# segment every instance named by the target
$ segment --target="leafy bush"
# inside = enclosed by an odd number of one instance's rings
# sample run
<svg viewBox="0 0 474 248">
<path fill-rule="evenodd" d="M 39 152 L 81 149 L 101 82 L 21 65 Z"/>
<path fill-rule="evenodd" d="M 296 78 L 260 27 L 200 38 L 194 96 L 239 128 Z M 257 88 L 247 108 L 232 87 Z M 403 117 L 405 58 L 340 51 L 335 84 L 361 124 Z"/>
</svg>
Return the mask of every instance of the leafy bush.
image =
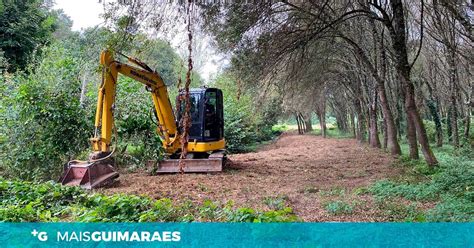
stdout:
<svg viewBox="0 0 474 248">
<path fill-rule="evenodd" d="M 328 213 L 335 215 L 351 214 L 353 212 L 354 206 L 345 202 L 341 201 L 332 201 L 325 204 L 325 208 Z"/>
<path fill-rule="evenodd" d="M 430 142 L 436 142 L 436 126 L 434 122 L 435 121 L 423 120 L 424 125 L 426 130 L 426 133 Z"/>
<path fill-rule="evenodd" d="M 225 112 L 224 113 L 225 125 L 224 129 L 227 145 L 227 149 L 231 152 L 247 152 L 247 145 L 252 144 L 256 142 L 255 136 L 252 133 L 252 125 L 246 120 L 246 116 L 248 112 L 246 112 L 245 107 L 235 105 L 226 101 L 224 105 Z"/>
<path fill-rule="evenodd" d="M 285 124 L 277 124 L 272 127 L 272 130 L 273 134 L 278 135 L 279 135 L 288 130 L 289 129 L 287 125 Z"/>
<path fill-rule="evenodd" d="M 264 198 L 264 202 L 270 209 L 279 210 L 283 210 L 287 205 L 288 196 L 278 196 L 276 197 L 266 197 Z"/>
<path fill-rule="evenodd" d="M 245 90 L 239 89 L 237 80 L 229 74 L 223 74 L 214 82 L 215 86 L 223 90 L 224 96 L 224 113 L 225 125 L 224 129 L 227 145 L 227 149 L 231 152 L 247 152 L 252 150 L 252 147 L 255 143 L 269 140 L 275 136 L 278 132 L 274 133 L 271 128 L 277 121 L 277 117 L 279 113 L 279 100 L 274 99 L 263 105 L 256 105 L 254 98 L 251 94 L 238 93 Z"/>
<path fill-rule="evenodd" d="M 298 220 L 291 208 L 263 212 L 248 208 L 233 208 L 232 203 L 220 205 L 207 200 L 200 204 L 196 205 L 191 202 L 176 204 L 169 199 L 162 199 L 156 200 L 143 196 L 117 194 L 109 196 L 101 194 L 92 194 L 77 187 L 64 187 L 53 182 L 41 183 L 35 183 L 23 181 L 10 181 L 0 178 L 0 221 L 16 222 L 31 221 L 53 221 L 106 222 L 168 222 L 211 221 L 234 222 L 286 222 Z"/>
<path fill-rule="evenodd" d="M 44 51 L 47 55 L 34 72 L 28 75 L 18 74 L 6 81 L 7 87 L 1 106 L 7 109 L 2 113 L 5 120 L 1 127 L 6 132 L 5 142 L 0 143 L 2 153 L 9 155 L 2 158 L 2 166 L 7 175 L 19 177 L 25 179 L 49 179 L 57 177 L 64 163 L 87 146 L 87 139 L 90 135 L 91 125 L 86 118 L 87 114 L 79 104 L 80 84 L 77 77 L 80 61 L 70 54 L 62 46 L 58 45 L 49 48 Z"/>
</svg>

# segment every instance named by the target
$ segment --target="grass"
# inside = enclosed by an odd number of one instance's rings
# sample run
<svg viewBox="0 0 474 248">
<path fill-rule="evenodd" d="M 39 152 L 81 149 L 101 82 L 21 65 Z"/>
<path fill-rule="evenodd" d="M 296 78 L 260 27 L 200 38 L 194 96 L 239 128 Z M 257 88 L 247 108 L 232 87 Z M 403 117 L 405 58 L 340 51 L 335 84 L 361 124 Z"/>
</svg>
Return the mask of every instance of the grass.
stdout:
<svg viewBox="0 0 474 248">
<path fill-rule="evenodd" d="M 352 134 L 349 132 L 343 132 L 338 129 L 334 127 L 335 128 L 328 127 L 326 133 L 326 137 L 330 138 L 341 139 L 354 138 Z M 311 134 L 317 135 L 321 135 L 321 131 L 318 127 L 318 129 L 312 131 Z"/>
<path fill-rule="evenodd" d="M 199 204 L 195 204 L 189 201 L 177 204 L 166 198 L 156 200 L 143 196 L 117 194 L 113 195 L 106 195 L 85 191 L 77 187 L 64 187 L 54 182 L 42 183 L 35 183 L 23 181 L 11 181 L 0 178 L 0 221 L 4 222 L 67 222 L 71 221 L 84 222 L 189 222 L 193 221 L 204 222 L 210 221 L 219 222 L 288 222 L 299 221 L 290 207 L 281 207 L 268 211 L 261 211 L 249 208 L 235 208 L 232 202 L 221 204 L 206 200 Z M 277 206 L 281 203 L 275 202 Z"/>
<path fill-rule="evenodd" d="M 336 187 L 326 190 L 322 190 L 319 192 L 320 196 L 326 197 L 335 196 L 345 196 L 346 193 L 344 188 L 340 187 Z"/>
<path fill-rule="evenodd" d="M 446 145 L 440 148 L 433 147 L 433 150 L 439 161 L 439 166 L 435 168 L 429 167 L 422 159 L 416 160 L 412 160 L 403 155 L 394 165 L 404 169 L 404 173 L 400 176 L 396 178 L 381 180 L 372 185 L 368 190 L 375 198 L 380 208 L 385 211 L 387 215 L 394 219 L 400 220 L 417 221 L 452 221 L 461 222 L 474 221 L 474 166 L 473 153 L 464 149 L 454 149 L 452 146 Z M 434 207 L 429 209 L 418 209 L 417 206 L 424 203 L 433 203 Z M 408 154 L 408 147 L 405 143 L 401 145 L 404 154 Z M 412 203 L 409 204 L 400 204 L 400 200 Z"/>
<path fill-rule="evenodd" d="M 337 130 L 336 124 L 332 123 L 327 123 L 326 128 L 327 126 L 327 133 L 326 133 L 328 138 L 353 138 L 353 135 L 350 133 L 343 132 L 338 129 Z M 278 132 L 293 131 L 298 130 L 298 126 L 295 124 L 278 124 L 271 127 L 274 132 L 280 131 Z M 319 124 L 313 124 L 312 127 L 313 127 L 313 131 L 311 131 L 311 134 L 316 135 L 321 135 L 321 131 L 320 126 Z"/>
<path fill-rule="evenodd" d="M 421 222 L 426 221 L 426 216 L 424 212 L 417 207 L 419 206 L 415 203 L 408 203 L 398 200 L 400 199 L 388 198 L 390 199 L 376 200 L 376 207 L 381 211 L 384 216 L 386 216 L 388 221 L 417 222 Z"/>
</svg>

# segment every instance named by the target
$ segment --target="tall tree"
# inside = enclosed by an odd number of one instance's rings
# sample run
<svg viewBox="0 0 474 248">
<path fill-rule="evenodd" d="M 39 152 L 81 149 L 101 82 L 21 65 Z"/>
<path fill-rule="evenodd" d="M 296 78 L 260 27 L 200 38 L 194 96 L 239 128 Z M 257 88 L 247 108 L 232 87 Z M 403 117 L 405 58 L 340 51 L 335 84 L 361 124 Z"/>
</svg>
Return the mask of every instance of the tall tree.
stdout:
<svg viewBox="0 0 474 248">
<path fill-rule="evenodd" d="M 4 0 L 0 2 L 0 49 L 4 52 L 4 56 L 8 63 L 8 71 L 13 72 L 19 70 L 25 70 L 27 66 L 34 54 L 38 49 L 49 41 L 52 33 L 55 29 L 55 15 L 49 12 L 49 6 L 42 0 Z"/>
</svg>

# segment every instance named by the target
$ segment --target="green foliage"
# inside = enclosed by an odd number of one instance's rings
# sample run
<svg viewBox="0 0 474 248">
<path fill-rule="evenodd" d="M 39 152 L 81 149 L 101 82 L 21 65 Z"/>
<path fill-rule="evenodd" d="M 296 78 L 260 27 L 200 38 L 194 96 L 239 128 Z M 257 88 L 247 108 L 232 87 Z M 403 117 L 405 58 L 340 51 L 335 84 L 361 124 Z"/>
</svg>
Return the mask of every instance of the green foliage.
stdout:
<svg viewBox="0 0 474 248">
<path fill-rule="evenodd" d="M 12 72 L 19 70 L 26 70 L 35 53 L 38 49 L 49 41 L 52 33 L 55 29 L 56 17 L 50 13 L 43 0 L 18 1 L 12 0 L 3 0 L 0 9 L 0 38 L 0 48 L 4 53 L 4 57 L 7 61 L 9 65 L 8 70 Z"/>
<path fill-rule="evenodd" d="M 99 53 L 115 40 L 116 34 L 103 28 L 88 29 L 81 33 L 76 33 L 69 30 L 70 23 L 61 11 L 53 11 L 63 27 L 54 35 L 63 40 L 53 43 L 42 51 L 42 56 L 34 70 L 29 71 L 29 75 L 18 72 L 14 74 L 1 74 L 6 82 L 0 88 L 1 97 L 0 102 L 0 148 L 2 152 L 0 156 L 0 168 L 6 176 L 27 179 L 57 179 L 64 163 L 71 159 L 80 157 L 84 160 L 90 151 L 88 139 L 92 136 L 97 94 L 97 86 L 100 80 Z M 150 93 L 145 90 L 142 84 L 125 77 L 119 77 L 115 110 L 116 123 L 119 141 L 115 156 L 119 165 L 126 165 L 135 168 L 144 165 L 147 160 L 160 160 L 163 155 L 161 141 L 156 132 L 156 121 L 152 111 L 153 107 Z M 179 72 L 180 59 L 168 43 L 158 40 L 150 40 L 143 36 L 138 36 L 128 46 L 132 49 L 126 54 L 142 58 L 154 69 L 160 73 L 167 84 L 172 85 L 176 82 Z M 178 91 L 171 86 L 170 92 Z M 81 96 L 81 90 L 86 94 Z"/>
<path fill-rule="evenodd" d="M 1 107 L 7 109 L 2 114 L 5 120 L 1 128 L 6 133 L 5 142 L 0 143 L 1 152 L 9 155 L 2 158 L 2 166 L 8 175 L 28 179 L 45 179 L 56 178 L 61 169 L 61 165 L 87 146 L 87 137 L 91 136 L 88 131 L 92 129 L 86 118 L 87 114 L 79 104 L 80 84 L 77 78 L 80 62 L 59 44 L 44 50 L 46 56 L 35 70 L 28 75 L 18 73 L 12 78 L 6 81 L 5 97 L 1 101 Z"/>
<path fill-rule="evenodd" d="M 117 94 L 115 114 L 119 145 L 119 152 L 116 154 L 117 164 L 138 167 L 144 165 L 147 160 L 161 160 L 163 154 L 160 137 L 156 133 L 156 125 L 157 121 L 153 113 L 154 109 L 151 98 L 150 93 L 146 91 L 140 83 L 136 82 L 129 78 L 119 77 L 119 83 L 120 87 L 117 88 Z"/>
<path fill-rule="evenodd" d="M 381 199 L 389 197 L 403 197 L 410 200 L 420 201 L 424 201 L 433 200 L 437 199 L 439 193 L 439 189 L 434 185 L 427 183 L 414 184 L 404 183 L 398 183 L 386 180 L 382 180 L 375 183 L 369 190 L 372 194 Z"/>
<path fill-rule="evenodd" d="M 289 129 L 287 125 L 285 124 L 277 124 L 272 127 L 272 132 L 277 135 L 281 134 Z"/>
<path fill-rule="evenodd" d="M 401 201 L 396 198 L 387 198 L 383 199 L 376 200 L 376 205 L 378 209 L 382 211 L 383 215 L 387 217 L 389 222 L 390 221 L 416 222 L 421 222 L 426 221 L 426 216 L 422 211 L 418 209 L 416 204 L 407 204 Z"/>
<path fill-rule="evenodd" d="M 2 74 L 1 76 L 0 74 L 0 79 L 2 76 L 3 78 L 3 74 L 6 70 L 8 67 L 8 62 L 4 55 L 4 53 L 0 48 L 0 73 L 1 75 Z"/>
<path fill-rule="evenodd" d="M 264 198 L 264 202 L 270 209 L 279 210 L 283 210 L 287 205 L 288 196 L 278 196 L 276 197 L 266 197 Z"/>
<path fill-rule="evenodd" d="M 328 190 L 321 190 L 319 193 L 320 195 L 324 197 L 333 196 L 344 196 L 345 194 L 345 189 L 341 187 L 335 187 Z"/>
<path fill-rule="evenodd" d="M 376 183 L 369 188 L 369 192 L 374 195 L 377 201 L 382 202 L 388 199 L 393 199 L 402 198 L 413 201 L 432 202 L 437 202 L 436 206 L 432 209 L 428 210 L 424 215 L 427 221 L 473 221 L 474 211 L 474 164 L 472 160 L 465 156 L 452 154 L 452 149 L 446 148 L 441 148 L 436 150 L 440 162 L 439 168 L 433 169 L 429 168 L 424 162 L 410 160 L 403 158 L 399 161 L 405 168 L 412 169 L 405 176 L 397 181 L 383 180 Z"/>
<path fill-rule="evenodd" d="M 225 125 L 224 129 L 228 150 L 232 152 L 247 152 L 256 143 L 271 139 L 278 131 L 272 132 L 272 126 L 276 124 L 279 111 L 279 103 L 276 99 L 267 104 L 260 106 L 256 105 L 254 98 L 251 94 L 243 93 L 244 89 L 239 89 L 239 83 L 234 77 L 229 74 L 222 74 L 215 82 L 215 86 L 222 89 L 224 93 L 224 110 Z"/>
<path fill-rule="evenodd" d="M 429 142 L 436 142 L 436 125 L 434 121 L 432 121 L 424 120 L 423 122 L 425 127 Z"/>
<path fill-rule="evenodd" d="M 442 200 L 435 207 L 427 212 L 427 221 L 436 222 L 444 221 L 461 222 L 474 222 L 474 202 L 471 200 L 463 198 L 459 198 L 447 195 L 442 198 Z"/>
<path fill-rule="evenodd" d="M 339 215 L 350 214 L 353 212 L 354 208 L 353 204 L 349 204 L 343 201 L 338 201 L 331 201 L 325 204 L 325 208 L 327 212 L 333 215 Z"/>
<path fill-rule="evenodd" d="M 191 202 L 176 204 L 169 199 L 153 200 L 145 196 L 125 195 L 119 194 L 110 196 L 99 194 L 91 194 L 77 187 L 63 187 L 58 184 L 50 182 L 44 183 L 34 183 L 22 181 L 9 181 L 0 178 L 0 196 L 2 200 L 0 204 L 0 221 L 19 222 L 30 221 L 44 221 L 48 222 L 63 221 L 96 222 L 166 222 L 213 221 L 238 222 L 289 222 L 298 220 L 289 207 L 278 210 L 262 212 L 247 208 L 233 208 L 232 204 L 220 205 L 207 200 L 200 204 L 196 205 Z"/>
</svg>

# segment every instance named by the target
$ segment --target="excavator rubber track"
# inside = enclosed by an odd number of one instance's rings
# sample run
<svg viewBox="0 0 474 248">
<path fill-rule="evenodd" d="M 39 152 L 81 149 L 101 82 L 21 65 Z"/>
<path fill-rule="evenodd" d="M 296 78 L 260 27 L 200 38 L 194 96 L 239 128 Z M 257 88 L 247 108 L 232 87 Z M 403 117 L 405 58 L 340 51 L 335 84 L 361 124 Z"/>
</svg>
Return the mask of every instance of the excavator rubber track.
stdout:
<svg viewBox="0 0 474 248">
<path fill-rule="evenodd" d="M 216 172 L 220 172 L 223 170 L 223 166 L 226 159 L 225 155 L 225 151 L 217 151 L 210 154 L 208 158 L 191 158 L 183 159 L 184 163 L 183 172 L 186 173 L 199 173 Z M 147 165 L 150 168 L 157 164 L 157 168 L 156 173 L 160 174 L 169 173 L 177 173 L 181 172 L 179 163 L 180 159 L 165 159 L 158 162 L 150 160 Z"/>
</svg>

